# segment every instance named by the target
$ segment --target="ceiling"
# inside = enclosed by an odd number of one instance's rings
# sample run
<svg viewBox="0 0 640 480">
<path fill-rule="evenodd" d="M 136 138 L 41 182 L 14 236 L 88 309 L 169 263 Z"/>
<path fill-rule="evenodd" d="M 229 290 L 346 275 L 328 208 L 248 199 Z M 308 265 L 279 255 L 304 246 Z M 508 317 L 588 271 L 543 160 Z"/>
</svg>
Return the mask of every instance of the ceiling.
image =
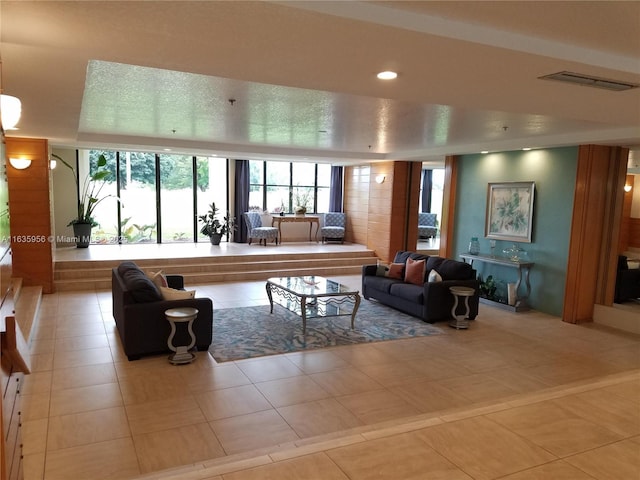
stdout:
<svg viewBox="0 0 640 480">
<path fill-rule="evenodd" d="M 3 92 L 22 99 L 22 118 L 13 136 L 48 138 L 53 146 L 132 149 L 225 155 L 237 158 L 295 158 L 344 164 L 383 160 L 441 160 L 446 155 L 592 143 L 628 146 L 634 151 L 630 163 L 640 161 L 640 88 L 619 92 L 538 79 L 544 75 L 566 70 L 640 85 L 640 1 L 409 2 L 305 1 L 298 2 L 192 1 L 4 1 L 0 2 L 0 48 Z M 396 81 L 378 81 L 376 72 L 390 69 L 399 72 Z"/>
</svg>

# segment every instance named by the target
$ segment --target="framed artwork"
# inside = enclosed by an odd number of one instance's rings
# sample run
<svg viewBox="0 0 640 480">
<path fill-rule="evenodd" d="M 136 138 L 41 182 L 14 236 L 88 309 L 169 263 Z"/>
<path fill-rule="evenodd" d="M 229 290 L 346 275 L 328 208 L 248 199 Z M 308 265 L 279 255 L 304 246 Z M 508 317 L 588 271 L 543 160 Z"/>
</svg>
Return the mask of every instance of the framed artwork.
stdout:
<svg viewBox="0 0 640 480">
<path fill-rule="evenodd" d="M 507 183 L 489 183 L 487 200 L 485 234 L 486 238 L 511 241 L 531 243 L 532 234 L 535 182 L 509 182 Z"/>
</svg>

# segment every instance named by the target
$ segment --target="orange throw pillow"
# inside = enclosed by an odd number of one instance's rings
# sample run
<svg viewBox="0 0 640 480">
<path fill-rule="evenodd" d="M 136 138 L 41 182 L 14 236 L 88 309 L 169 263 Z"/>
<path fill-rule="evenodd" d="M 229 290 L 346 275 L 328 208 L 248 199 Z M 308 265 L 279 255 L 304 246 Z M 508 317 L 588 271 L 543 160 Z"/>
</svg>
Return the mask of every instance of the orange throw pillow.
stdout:
<svg viewBox="0 0 640 480">
<path fill-rule="evenodd" d="M 418 285 L 422 285 L 424 282 L 425 260 L 413 260 L 412 258 L 408 258 L 406 264 L 404 279 L 405 282 L 414 284 Z"/>
<path fill-rule="evenodd" d="M 386 276 L 390 278 L 398 279 L 402 279 L 403 277 L 403 270 L 405 266 L 404 264 L 400 263 L 391 263 L 388 267 L 388 271 L 386 272 Z"/>
</svg>

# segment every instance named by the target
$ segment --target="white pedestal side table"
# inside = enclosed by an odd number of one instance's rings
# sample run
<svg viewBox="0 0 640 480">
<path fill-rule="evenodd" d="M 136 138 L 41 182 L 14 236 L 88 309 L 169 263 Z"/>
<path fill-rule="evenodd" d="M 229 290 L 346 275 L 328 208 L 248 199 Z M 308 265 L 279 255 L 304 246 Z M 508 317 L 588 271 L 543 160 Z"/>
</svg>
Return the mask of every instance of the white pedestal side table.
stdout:
<svg viewBox="0 0 640 480">
<path fill-rule="evenodd" d="M 175 365 L 191 363 L 196 358 L 195 354 L 189 351 L 193 348 L 196 342 L 196 338 L 193 329 L 193 322 L 197 316 L 198 310 L 194 308 L 173 308 L 165 311 L 165 315 L 171 326 L 171 331 L 167 341 L 168 348 L 175 353 L 171 354 L 168 358 L 169 362 Z M 189 345 L 174 346 L 173 342 L 176 332 L 176 323 L 187 323 L 187 328 L 191 341 Z"/>
<path fill-rule="evenodd" d="M 470 309 L 468 302 L 469 298 L 475 294 L 475 289 L 467 287 L 455 286 L 449 288 L 454 297 L 454 304 L 451 312 L 452 318 L 449 323 L 449 326 L 458 329 L 467 329 L 469 326 L 469 320 L 468 320 Z M 464 315 L 457 315 L 456 313 L 460 297 L 464 297 L 465 311 Z"/>
</svg>

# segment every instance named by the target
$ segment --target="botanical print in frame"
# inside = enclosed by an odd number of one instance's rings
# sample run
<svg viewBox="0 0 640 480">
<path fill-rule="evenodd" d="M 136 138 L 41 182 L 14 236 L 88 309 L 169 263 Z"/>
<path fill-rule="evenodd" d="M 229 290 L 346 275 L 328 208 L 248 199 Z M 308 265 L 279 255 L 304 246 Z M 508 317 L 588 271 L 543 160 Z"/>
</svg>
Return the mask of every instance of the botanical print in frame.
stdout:
<svg viewBox="0 0 640 480">
<path fill-rule="evenodd" d="M 488 191 L 485 233 L 486 238 L 530 243 L 532 236 L 533 212 L 535 182 L 510 182 L 508 183 L 488 183 Z"/>
</svg>

